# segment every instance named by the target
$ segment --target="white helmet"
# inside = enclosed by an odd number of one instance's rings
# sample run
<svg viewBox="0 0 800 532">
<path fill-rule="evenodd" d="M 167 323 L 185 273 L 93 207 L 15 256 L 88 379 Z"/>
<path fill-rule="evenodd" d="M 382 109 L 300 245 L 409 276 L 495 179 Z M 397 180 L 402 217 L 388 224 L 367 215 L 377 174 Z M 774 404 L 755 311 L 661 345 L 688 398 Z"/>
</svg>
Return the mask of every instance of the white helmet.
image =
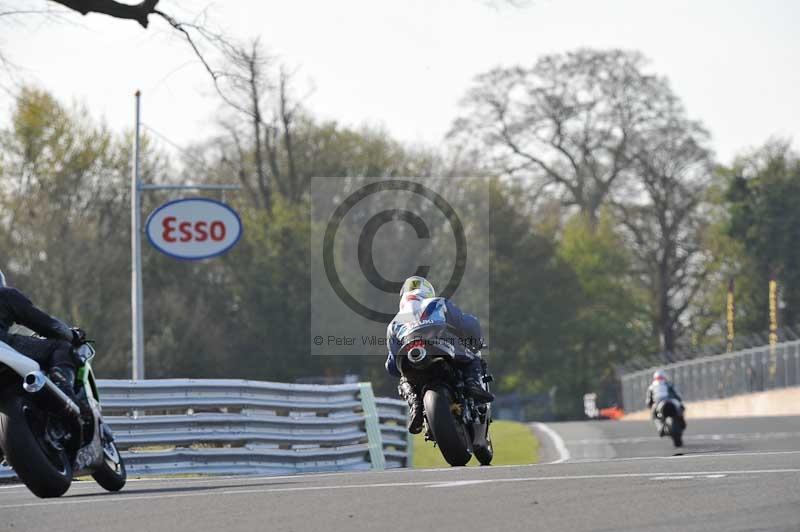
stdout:
<svg viewBox="0 0 800 532">
<path fill-rule="evenodd" d="M 1 269 L 0 271 L 0 288 L 7 287 L 5 275 L 3 273 Z"/>
<path fill-rule="evenodd" d="M 666 381 L 668 380 L 665 373 L 662 370 L 658 370 L 654 372 L 652 379 L 654 382 L 659 381 Z"/>
<path fill-rule="evenodd" d="M 400 294 L 401 304 L 405 298 L 406 294 L 411 294 L 423 299 L 432 298 L 436 297 L 434 287 L 429 281 L 422 277 L 418 276 L 413 276 L 406 279 L 402 286 Z"/>
</svg>

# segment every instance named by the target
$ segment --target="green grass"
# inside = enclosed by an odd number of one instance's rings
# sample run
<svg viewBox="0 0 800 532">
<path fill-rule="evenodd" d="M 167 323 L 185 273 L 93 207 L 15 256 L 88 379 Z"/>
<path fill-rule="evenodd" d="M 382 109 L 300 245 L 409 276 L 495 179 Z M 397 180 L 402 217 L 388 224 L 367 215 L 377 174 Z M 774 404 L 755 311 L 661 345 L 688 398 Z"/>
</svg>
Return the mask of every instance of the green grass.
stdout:
<svg viewBox="0 0 800 532">
<path fill-rule="evenodd" d="M 496 421 L 491 424 L 490 431 L 494 449 L 493 465 L 512 465 L 536 463 L 538 459 L 538 442 L 532 433 L 529 427 L 521 423 L 510 421 Z M 425 442 L 423 434 L 414 436 L 413 463 L 415 468 L 449 467 L 438 449 L 432 442 Z M 468 466 L 475 466 L 480 465 L 474 457 L 469 462 Z"/>
</svg>

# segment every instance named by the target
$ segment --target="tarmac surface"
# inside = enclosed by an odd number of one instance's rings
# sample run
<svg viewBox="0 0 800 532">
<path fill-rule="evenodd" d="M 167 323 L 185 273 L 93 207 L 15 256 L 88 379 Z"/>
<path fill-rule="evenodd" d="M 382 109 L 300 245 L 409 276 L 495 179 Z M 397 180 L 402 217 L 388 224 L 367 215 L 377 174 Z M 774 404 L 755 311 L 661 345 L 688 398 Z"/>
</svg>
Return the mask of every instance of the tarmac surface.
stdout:
<svg viewBox="0 0 800 532">
<path fill-rule="evenodd" d="M 201 532 L 271 530 L 301 531 L 310 530 L 340 531 L 479 530 L 664 530 L 800 530 L 800 417 L 710 420 L 689 420 L 684 449 L 674 449 L 669 438 L 659 439 L 650 423 L 609 421 L 537 424 L 532 428 L 541 441 L 543 463 L 536 465 L 303 475 L 283 477 L 228 477 L 130 480 L 124 491 L 111 495 L 92 482 L 75 482 L 64 498 L 39 500 L 22 486 L 0 486 L 0 531 L 140 531 Z"/>
</svg>

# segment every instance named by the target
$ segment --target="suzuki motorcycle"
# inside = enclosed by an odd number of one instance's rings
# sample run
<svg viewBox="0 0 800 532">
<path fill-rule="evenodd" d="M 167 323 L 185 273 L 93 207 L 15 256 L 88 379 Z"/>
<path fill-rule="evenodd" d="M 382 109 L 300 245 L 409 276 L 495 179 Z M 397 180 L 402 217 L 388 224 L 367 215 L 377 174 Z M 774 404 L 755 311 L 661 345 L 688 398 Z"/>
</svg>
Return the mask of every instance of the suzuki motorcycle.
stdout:
<svg viewBox="0 0 800 532">
<path fill-rule="evenodd" d="M 667 435 L 671 437 L 675 447 L 680 447 L 683 445 L 682 438 L 686 425 L 683 413 L 684 408 L 679 402 L 673 399 L 667 399 L 658 402 L 654 409 L 654 422 L 660 437 Z"/>
<path fill-rule="evenodd" d="M 19 353 L 4 342 L 0 342 L 0 459 L 12 467 L 21 481 L 39 498 L 60 497 L 68 490 L 74 477 L 89 474 L 107 491 L 121 490 L 126 482 L 125 465 L 118 451 L 110 428 L 103 422 L 97 389 L 90 363 L 96 352 L 90 343 L 85 343 L 73 351 L 78 365 L 74 401 L 51 381 L 36 361 Z"/>
<path fill-rule="evenodd" d="M 403 374 L 412 376 L 411 380 L 420 387 L 423 398 L 425 440 L 435 442 L 446 461 L 452 466 L 465 466 L 473 454 L 482 465 L 489 465 L 493 458 L 493 449 L 489 429 L 491 421 L 491 404 L 476 404 L 467 392 L 461 370 L 455 362 L 455 356 L 452 347 L 435 340 L 417 338 L 406 343 L 399 351 L 397 359 L 398 367 Z M 486 373 L 484 363 L 483 386 L 488 392 L 492 377 Z"/>
</svg>

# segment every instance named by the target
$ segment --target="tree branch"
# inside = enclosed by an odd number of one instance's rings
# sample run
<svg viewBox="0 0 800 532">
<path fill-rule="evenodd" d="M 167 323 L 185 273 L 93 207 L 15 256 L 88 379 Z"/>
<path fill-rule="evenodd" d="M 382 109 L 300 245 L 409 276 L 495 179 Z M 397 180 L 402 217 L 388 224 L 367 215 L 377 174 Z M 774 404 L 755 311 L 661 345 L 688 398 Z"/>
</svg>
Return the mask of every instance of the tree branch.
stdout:
<svg viewBox="0 0 800 532">
<path fill-rule="evenodd" d="M 160 0 L 144 0 L 137 4 L 125 4 L 111 0 L 50 0 L 85 15 L 92 12 L 108 15 L 114 18 L 136 20 L 143 28 L 147 28 L 149 23 L 148 18 L 150 14 L 155 13 L 155 8 Z"/>
</svg>

